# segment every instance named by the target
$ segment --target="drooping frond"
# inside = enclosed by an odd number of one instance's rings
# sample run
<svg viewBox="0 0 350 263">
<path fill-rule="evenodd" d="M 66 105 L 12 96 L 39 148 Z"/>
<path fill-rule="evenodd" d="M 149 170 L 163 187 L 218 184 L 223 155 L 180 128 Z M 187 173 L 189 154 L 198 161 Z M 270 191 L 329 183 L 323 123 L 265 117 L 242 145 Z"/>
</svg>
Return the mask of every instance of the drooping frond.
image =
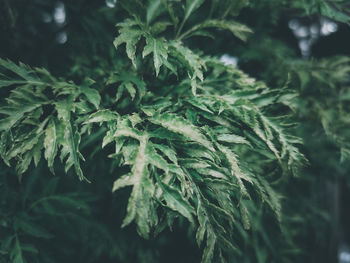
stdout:
<svg viewBox="0 0 350 263">
<path fill-rule="evenodd" d="M 204 248 L 202 262 L 231 262 L 241 254 L 241 248 L 237 236 L 252 228 L 253 207 L 263 207 L 274 214 L 277 222 L 281 222 L 281 211 L 280 196 L 270 184 L 288 174 L 296 174 L 299 167 L 305 162 L 305 158 L 298 150 L 299 139 L 289 135 L 283 119 L 274 117 L 269 107 L 279 103 L 285 91 L 270 90 L 264 83 L 257 81 L 235 67 L 225 65 L 215 57 L 206 57 L 199 51 L 194 51 L 185 40 L 197 34 L 212 34 L 208 30 L 215 28 L 228 30 L 244 41 L 252 32 L 247 26 L 231 20 L 224 20 L 228 13 L 206 19 L 190 26 L 191 16 L 200 10 L 205 1 L 189 0 L 182 5 L 175 1 L 149 1 L 146 10 L 141 9 L 143 1 L 121 1 L 121 5 L 132 16 L 117 24 L 119 33 L 113 42 L 122 62 L 105 75 L 99 89 L 94 88 L 95 82 L 87 78 L 80 85 L 56 78 L 44 70 L 0 60 L 0 87 L 9 87 L 11 92 L 0 112 L 4 118 L 0 120 L 1 144 L 0 153 L 7 165 L 16 164 L 18 174 L 23 174 L 28 168 L 32 160 L 38 165 L 42 152 L 52 173 L 58 155 L 64 164 L 66 174 L 72 168 L 81 180 L 85 178 L 81 169 L 84 158 L 80 152 L 80 143 L 98 142 L 93 152 L 108 155 L 114 167 L 118 167 L 118 172 L 112 172 L 114 179 L 113 192 L 125 187 L 131 190 L 122 227 L 135 223 L 139 234 L 146 239 L 161 231 L 164 225 L 172 225 L 176 217 L 185 218 L 196 231 L 197 244 Z M 242 8 L 245 4 L 225 2 L 228 12 L 233 12 L 233 7 Z M 218 14 L 214 1 L 211 7 L 211 15 Z M 174 37 L 170 37 L 169 28 L 173 29 Z M 98 131 L 96 136 L 91 136 L 93 131 Z"/>
</svg>

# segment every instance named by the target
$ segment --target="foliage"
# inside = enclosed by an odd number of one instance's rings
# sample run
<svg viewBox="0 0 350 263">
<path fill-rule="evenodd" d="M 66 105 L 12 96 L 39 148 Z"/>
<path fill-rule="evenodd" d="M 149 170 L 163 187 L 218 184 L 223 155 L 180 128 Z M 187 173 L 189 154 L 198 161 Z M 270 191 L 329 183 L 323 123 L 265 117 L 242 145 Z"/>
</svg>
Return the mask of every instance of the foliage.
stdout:
<svg viewBox="0 0 350 263">
<path fill-rule="evenodd" d="M 74 254 L 62 241 L 66 238 L 74 244 L 80 241 L 70 231 L 79 231 L 79 238 L 94 232 L 101 243 L 81 238 L 81 259 L 88 262 L 113 261 L 127 262 L 133 248 L 137 249 L 139 256 L 132 259 L 138 262 L 163 262 L 169 259 L 147 249 L 147 242 L 162 246 L 161 239 L 169 228 L 185 229 L 190 239 L 195 240 L 202 251 L 201 262 L 292 262 L 300 250 L 294 244 L 295 235 L 291 229 L 293 218 L 287 219 L 294 204 L 288 188 L 291 176 L 306 177 L 306 159 L 299 149 L 304 135 L 294 129 L 293 121 L 317 115 L 316 121 L 340 150 L 343 162 L 349 157 L 350 147 L 348 140 L 348 87 L 349 59 L 345 57 L 311 61 L 284 58 L 294 54 L 284 44 L 273 39 L 266 45 L 265 31 L 254 33 L 256 26 L 237 15 L 265 8 L 279 10 L 271 0 L 252 4 L 247 1 L 161 0 L 152 1 L 120 0 L 112 10 L 93 3 L 79 15 L 82 5 L 66 3 L 68 10 L 77 15 L 67 25 L 67 32 L 78 32 L 69 39 L 71 43 L 63 59 L 70 62 L 43 68 L 43 60 L 38 68 L 0 58 L 0 86 L 4 99 L 0 108 L 0 155 L 7 166 L 14 166 L 21 184 L 11 184 L 6 179 L 13 171 L 8 167 L 2 177 L 4 206 L 1 210 L 1 252 L 15 262 L 56 262 L 57 249 L 48 247 L 42 239 L 55 240 L 65 251 L 62 258 Z M 258 76 L 275 88 L 270 88 L 262 81 L 258 81 L 237 67 L 223 64 L 218 57 L 214 46 L 202 48 L 197 39 L 233 41 L 242 52 L 240 60 L 272 61 Z M 342 22 L 348 22 L 348 17 L 339 10 L 342 2 L 295 1 L 283 7 L 310 14 L 319 13 Z M 62 174 L 75 174 L 83 183 L 73 183 L 74 189 L 62 181 L 62 189 L 56 189 Z M 106 208 L 118 207 L 118 213 L 107 213 L 97 209 L 106 199 L 118 199 Z M 146 242 L 134 235 L 130 224 L 135 225 L 138 235 L 151 240 Z M 106 29 L 116 23 L 115 36 Z M 284 195 L 288 199 L 283 210 L 281 201 Z M 47 175 L 46 167 L 60 177 Z M 79 33 L 79 28 L 86 28 L 86 35 Z M 102 223 L 101 216 L 109 217 Z M 270 53 L 259 52 L 266 48 Z M 282 48 L 273 49 L 275 44 Z"/>
</svg>

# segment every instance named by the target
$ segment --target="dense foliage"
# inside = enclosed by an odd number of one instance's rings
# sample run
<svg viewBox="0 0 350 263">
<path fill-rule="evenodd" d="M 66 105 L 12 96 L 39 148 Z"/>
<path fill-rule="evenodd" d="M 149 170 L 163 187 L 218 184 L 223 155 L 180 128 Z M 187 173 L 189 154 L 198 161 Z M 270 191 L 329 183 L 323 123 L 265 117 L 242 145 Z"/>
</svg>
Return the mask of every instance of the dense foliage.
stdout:
<svg viewBox="0 0 350 263">
<path fill-rule="evenodd" d="M 326 239 L 335 233 L 331 228 L 331 214 L 319 202 L 328 198 L 317 194 L 349 171 L 350 142 L 349 137 L 349 83 L 350 61 L 346 54 L 318 59 L 301 59 L 287 37 L 279 32 L 279 23 L 287 12 L 294 17 L 327 17 L 341 23 L 349 23 L 347 1 L 291 1 L 173 0 L 142 0 L 56 2 L 33 0 L 26 6 L 19 0 L 11 2 L 4 0 L 1 32 L 5 37 L 0 50 L 0 89 L 2 97 L 0 111 L 0 154 L 3 161 L 0 180 L 0 252 L 6 262 L 288 262 L 313 262 L 318 256 L 307 254 L 315 239 L 313 231 L 324 231 L 326 238 L 316 248 L 320 250 L 329 247 Z M 219 57 L 228 53 L 238 58 L 239 66 L 225 64 Z M 331 255 L 323 260 L 333 259 L 339 237 L 335 234 Z"/>
</svg>

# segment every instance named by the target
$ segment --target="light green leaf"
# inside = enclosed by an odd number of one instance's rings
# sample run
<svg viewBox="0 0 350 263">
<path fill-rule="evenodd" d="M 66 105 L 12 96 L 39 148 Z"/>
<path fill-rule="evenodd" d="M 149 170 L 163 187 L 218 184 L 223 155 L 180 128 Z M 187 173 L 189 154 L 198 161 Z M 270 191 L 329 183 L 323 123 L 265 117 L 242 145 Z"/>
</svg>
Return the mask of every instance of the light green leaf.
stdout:
<svg viewBox="0 0 350 263">
<path fill-rule="evenodd" d="M 146 92 L 146 85 L 144 81 L 142 79 L 135 75 L 127 72 L 124 72 L 120 74 L 114 74 L 108 79 L 107 84 L 121 83 L 119 84 L 116 96 L 116 101 L 118 101 L 121 97 L 125 89 L 128 91 L 132 98 L 134 98 L 137 92 L 138 96 L 137 103 L 141 101 Z"/>
<path fill-rule="evenodd" d="M 171 161 L 175 164 L 177 165 L 178 161 L 177 160 L 177 155 L 175 151 L 169 147 L 165 145 L 159 144 L 153 144 L 153 147 L 159 150 Z"/>
<path fill-rule="evenodd" d="M 6 61 L 6 60 L 0 58 L 0 66 L 9 70 L 26 80 L 29 81 L 34 79 L 30 74 L 32 70 L 28 67 L 22 63 L 21 62 L 19 66 L 9 60 Z"/>
<path fill-rule="evenodd" d="M 185 217 L 192 223 L 194 223 L 193 217 L 192 214 L 194 214 L 194 209 L 191 204 L 187 201 L 177 189 L 173 187 L 166 183 L 162 182 L 158 175 L 156 175 L 157 181 L 159 184 L 163 192 L 162 196 L 163 196 L 167 204 L 167 206 L 183 215 Z"/>
<path fill-rule="evenodd" d="M 98 109 L 100 104 L 101 98 L 101 97 L 98 91 L 95 89 L 87 87 L 81 87 L 80 89 L 81 93 L 82 93 L 87 97 L 88 101 L 94 105 L 96 109 Z"/>
<path fill-rule="evenodd" d="M 231 134 L 221 134 L 217 136 L 218 141 L 220 141 L 230 143 L 241 144 L 245 144 L 250 145 L 250 143 L 243 137 L 237 135 Z"/>
<path fill-rule="evenodd" d="M 203 135 L 199 129 L 187 120 L 182 117 L 175 114 L 165 113 L 160 113 L 156 112 L 149 120 L 153 123 L 159 125 L 173 132 L 178 133 L 186 137 L 186 139 L 194 141 L 204 146 L 210 150 L 215 151 L 212 145 L 208 139 Z"/>
<path fill-rule="evenodd" d="M 136 222 L 138 231 L 143 237 L 148 238 L 152 220 L 146 220 L 153 216 L 151 214 L 153 209 L 152 204 L 152 197 L 154 193 L 154 187 L 149 177 L 149 172 L 147 167 L 148 163 L 146 150 L 148 141 L 147 134 L 142 136 L 136 136 L 139 140 L 139 146 L 137 150 L 136 158 L 132 162 L 132 166 L 131 173 L 115 181 L 113 191 L 125 186 L 133 185 L 132 191 L 128 203 L 126 216 L 123 221 L 122 227 L 129 225 L 134 219 Z M 124 137 L 128 133 L 123 133 Z"/>
<path fill-rule="evenodd" d="M 162 0 L 149 0 L 148 3 L 147 7 L 147 11 L 146 18 L 147 24 L 149 24 L 158 16 L 163 12 L 162 7 L 163 7 L 161 1 Z"/>
<path fill-rule="evenodd" d="M 171 52 L 173 56 L 177 58 L 183 66 L 185 66 L 188 72 L 192 77 L 193 80 L 197 78 L 202 81 L 203 81 L 203 71 L 205 68 L 205 64 L 203 60 L 191 50 L 188 48 L 182 45 L 181 42 L 177 41 L 172 41 L 171 43 L 170 41 Z"/>
<path fill-rule="evenodd" d="M 216 239 L 215 235 L 209 230 L 207 230 L 207 240 L 206 245 L 203 252 L 201 263 L 211 263 L 214 255 L 214 251 L 215 247 Z"/>
<path fill-rule="evenodd" d="M 65 128 L 64 138 L 66 142 L 60 144 L 63 146 L 62 151 L 62 155 L 65 156 L 68 154 L 68 157 L 66 161 L 65 172 L 67 173 L 71 166 L 74 166 L 75 171 L 78 176 L 80 180 L 87 180 L 84 176 L 80 166 L 80 162 L 79 159 L 83 159 L 83 158 L 79 151 L 80 135 L 78 132 L 73 133 L 73 130 L 71 125 L 70 124 Z"/>
<path fill-rule="evenodd" d="M 12 85 L 20 85 L 28 83 L 26 82 L 28 81 L 20 80 L 4 80 L 0 79 L 0 88 L 3 87 L 8 87 Z"/>
<path fill-rule="evenodd" d="M 169 169 L 169 164 L 162 156 L 158 154 L 151 143 L 148 143 L 146 150 L 147 157 L 147 161 L 154 166 L 165 171 L 165 173 L 168 173 Z"/>
<path fill-rule="evenodd" d="M 44 147 L 45 149 L 44 156 L 48 163 L 48 167 L 49 167 L 52 173 L 54 173 L 54 171 L 53 166 L 55 157 L 57 153 L 57 140 L 56 129 L 55 120 L 51 119 L 45 131 Z"/>
<path fill-rule="evenodd" d="M 21 107 L 15 108 L 12 109 L 12 113 L 6 118 L 0 120 L 0 131 L 5 131 L 11 129 L 17 122 L 23 118 L 26 113 L 34 111 L 34 110 L 40 106 L 42 105 L 38 104 L 33 104 L 31 105 L 21 105 Z"/>
<path fill-rule="evenodd" d="M 105 110 L 100 110 L 90 115 L 88 119 L 84 122 L 85 124 L 92 123 L 99 123 L 104 122 L 113 121 L 117 120 L 117 113 L 111 111 L 107 109 L 103 109 Z"/>
<path fill-rule="evenodd" d="M 136 94 L 136 90 L 132 84 L 133 83 L 128 82 L 126 84 L 125 82 L 125 87 L 127 91 L 128 91 L 130 95 L 132 100 L 134 100 Z"/>
<path fill-rule="evenodd" d="M 130 186 L 136 183 L 135 181 L 135 177 L 130 174 L 126 174 L 114 181 L 112 192 L 113 192 L 121 188 L 128 186 Z"/>
<path fill-rule="evenodd" d="M 223 153 L 225 158 L 229 164 L 230 165 L 231 175 L 235 177 L 236 178 L 242 194 L 246 196 L 249 196 L 248 192 L 242 180 L 252 183 L 252 181 L 250 177 L 242 171 L 238 164 L 237 156 L 228 148 L 224 146 L 217 144 L 217 146 L 222 153 Z"/>
<path fill-rule="evenodd" d="M 168 56 L 168 45 L 165 39 L 158 39 L 153 37 L 149 35 L 146 35 L 146 45 L 144 48 L 142 55 L 143 58 L 152 53 L 153 53 L 153 57 L 154 65 L 156 73 L 156 76 L 158 76 L 160 69 L 161 66 L 164 65 L 168 68 L 173 71 L 175 71 L 175 70 L 172 66 L 167 60 Z"/>
<path fill-rule="evenodd" d="M 139 29 L 132 27 L 138 24 L 136 22 L 132 20 L 129 19 L 122 23 L 119 23 L 118 26 L 122 28 L 119 29 L 119 36 L 115 39 L 113 43 L 116 49 L 119 48 L 117 47 L 123 43 L 127 44 L 126 45 L 126 52 L 128 56 L 131 60 L 135 68 L 136 68 L 136 46 L 138 42 L 143 34 L 143 33 L 144 32 Z"/>
<path fill-rule="evenodd" d="M 201 30 L 207 28 L 216 28 L 228 30 L 236 37 L 242 40 L 242 41 L 246 41 L 247 39 L 253 32 L 250 28 L 243 24 L 239 23 L 235 21 L 220 20 L 210 19 L 212 20 L 207 20 L 204 22 L 195 26 L 184 33 L 180 36 L 180 40 L 181 39 L 188 37 L 192 35 L 199 30 Z"/>
<path fill-rule="evenodd" d="M 71 122 L 71 112 L 70 112 L 73 108 L 71 98 L 67 98 L 66 100 L 63 100 L 56 103 L 56 108 L 58 113 L 58 117 L 60 121 L 60 125 L 63 130 L 63 136 L 59 139 L 59 143 L 62 147 L 61 152 L 61 162 L 67 157 L 65 167 L 65 172 L 67 173 L 69 169 L 73 166 L 76 174 L 77 174 L 80 180 L 87 180 L 84 176 L 80 166 L 80 159 L 85 160 L 79 151 L 80 135 L 78 131 L 74 131 Z"/>
</svg>

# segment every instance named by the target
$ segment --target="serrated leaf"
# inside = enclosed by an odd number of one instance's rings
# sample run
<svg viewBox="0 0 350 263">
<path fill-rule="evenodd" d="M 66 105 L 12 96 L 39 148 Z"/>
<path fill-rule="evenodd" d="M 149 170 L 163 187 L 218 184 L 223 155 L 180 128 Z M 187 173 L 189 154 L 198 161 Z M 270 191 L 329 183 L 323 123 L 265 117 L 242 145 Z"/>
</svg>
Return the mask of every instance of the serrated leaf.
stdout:
<svg viewBox="0 0 350 263">
<path fill-rule="evenodd" d="M 61 151 L 63 156 L 69 155 L 66 161 L 65 170 L 66 174 L 71 167 L 72 166 L 74 166 L 75 173 L 77 174 L 80 180 L 87 180 L 84 176 L 80 166 L 80 160 L 78 159 L 83 159 L 79 151 L 80 135 L 78 132 L 73 133 L 73 131 L 72 127 L 69 123 L 65 130 L 64 136 L 65 142 L 60 142 L 63 147 Z"/>
<path fill-rule="evenodd" d="M 145 220 L 151 216 L 150 213 L 152 210 L 151 198 L 152 198 L 154 191 L 154 187 L 149 177 L 149 172 L 147 166 L 148 163 L 146 151 L 148 139 L 146 135 L 138 137 L 139 141 L 139 145 L 135 159 L 133 163 L 130 175 L 127 175 L 115 181 L 115 184 L 113 190 L 115 190 L 128 185 L 133 185 L 132 191 L 128 201 L 127 212 L 122 224 L 122 228 L 128 225 L 135 220 L 138 227 L 138 231 L 143 237 L 148 238 L 151 226 L 149 222 L 152 222 L 152 220 L 149 221 Z"/>
<path fill-rule="evenodd" d="M 149 163 L 156 167 L 165 171 L 165 173 L 168 173 L 169 169 L 169 164 L 162 156 L 158 154 L 151 143 L 148 143 L 146 150 L 147 158 L 148 163 Z"/>
<path fill-rule="evenodd" d="M 195 126 L 187 120 L 175 114 L 165 113 L 158 113 L 158 112 L 152 116 L 149 120 L 153 123 L 161 126 L 173 132 L 178 133 L 184 136 L 188 139 L 196 142 L 204 146 L 210 150 L 215 151 L 212 145 L 196 126 Z"/>
<path fill-rule="evenodd" d="M 58 113 L 58 117 L 60 121 L 60 126 L 64 128 L 62 138 L 59 138 L 59 143 L 62 147 L 61 152 L 61 162 L 66 158 L 65 165 L 65 172 L 67 173 L 69 169 L 73 166 L 76 173 L 80 180 L 87 180 L 84 176 L 80 166 L 80 159 L 84 159 L 79 151 L 80 135 L 76 130 L 74 133 L 71 121 L 71 111 L 73 108 L 71 98 L 67 98 L 67 99 L 60 101 L 56 103 L 56 108 Z"/>
<path fill-rule="evenodd" d="M 88 119 L 84 122 L 85 124 L 92 123 L 99 123 L 104 122 L 113 121 L 117 120 L 117 116 L 118 117 L 116 113 L 106 109 L 102 110 L 100 110 L 90 115 Z"/>
<path fill-rule="evenodd" d="M 203 252 L 201 263 L 211 263 L 214 255 L 214 251 L 216 240 L 215 235 L 209 231 L 207 229 L 207 240 L 206 245 Z"/>
<path fill-rule="evenodd" d="M 251 226 L 250 221 L 248 215 L 248 211 L 246 207 L 241 203 L 239 209 L 240 207 L 240 209 L 242 220 L 243 225 L 246 230 L 249 230 Z"/>
<path fill-rule="evenodd" d="M 0 58 L 0 66 L 9 70 L 26 80 L 28 81 L 33 80 L 33 78 L 30 74 L 30 68 L 21 63 L 20 64 L 19 66 L 9 60 L 6 61 L 6 60 Z"/>
<path fill-rule="evenodd" d="M 144 81 L 137 76 L 126 72 L 124 72 L 120 74 L 115 74 L 111 76 L 107 82 L 107 84 L 121 83 L 118 87 L 118 88 L 116 96 L 116 101 L 117 101 L 121 98 L 123 93 L 126 88 L 133 100 L 137 92 L 138 96 L 137 103 L 141 101 L 146 92 L 146 85 Z"/>
<path fill-rule="evenodd" d="M 82 93 L 87 97 L 88 101 L 94 105 L 96 109 L 99 109 L 100 101 L 101 101 L 101 97 L 98 91 L 95 89 L 87 87 L 81 87 L 80 89 L 81 93 Z"/>
<path fill-rule="evenodd" d="M 21 105 L 21 107 L 19 108 L 14 108 L 13 107 L 12 112 L 9 117 L 0 120 L 0 131 L 5 131 L 11 129 L 18 121 L 22 119 L 27 112 L 31 112 L 33 111 L 40 106 L 42 106 L 39 104 L 34 104 L 30 105 Z"/>
<path fill-rule="evenodd" d="M 127 91 L 128 91 L 130 95 L 132 100 L 134 100 L 134 99 L 136 95 L 136 90 L 132 84 L 133 83 L 127 82 L 129 83 L 125 83 L 125 87 Z"/>
<path fill-rule="evenodd" d="M 250 28 L 243 24 L 239 23 L 235 21 L 219 20 L 208 20 L 199 25 L 198 29 L 205 28 L 219 28 L 223 29 L 228 30 L 235 36 L 240 39 L 244 41 L 246 41 L 249 35 L 251 35 L 253 32 Z"/>
<path fill-rule="evenodd" d="M 49 167 L 52 173 L 54 173 L 53 164 L 54 164 L 54 160 L 56 156 L 57 152 L 57 140 L 56 129 L 55 120 L 51 119 L 45 131 L 44 147 L 45 149 L 44 156 L 48 163 L 48 167 Z"/>
<path fill-rule="evenodd" d="M 170 44 L 172 54 L 185 66 L 188 72 L 192 77 L 193 81 L 197 78 L 202 81 L 203 81 L 203 70 L 205 69 L 205 65 L 203 60 L 196 54 L 191 50 L 188 48 L 184 46 L 178 41 L 171 41 Z"/>
<path fill-rule="evenodd" d="M 158 182 L 163 192 L 162 195 L 168 206 L 172 209 L 178 212 L 188 219 L 190 222 L 194 223 L 193 217 L 192 214 L 194 214 L 194 209 L 191 205 L 181 194 L 177 189 L 171 186 L 166 183 L 163 183 L 159 177 L 160 176 L 156 176 Z"/>
<path fill-rule="evenodd" d="M 165 145 L 159 144 L 154 144 L 153 147 L 159 150 L 171 161 L 175 164 L 179 163 L 178 162 L 177 159 L 177 155 L 175 151 L 169 147 Z"/>
<path fill-rule="evenodd" d="M 249 196 L 248 192 L 242 180 L 252 183 L 252 181 L 250 177 L 242 171 L 238 164 L 238 161 L 236 156 L 230 149 L 226 147 L 221 145 L 217 145 L 219 149 L 224 155 L 230 166 L 231 174 L 236 178 L 242 194 L 246 196 Z"/>
<path fill-rule="evenodd" d="M 135 177 L 130 174 L 126 174 L 114 181 L 113 188 L 112 187 L 112 192 L 113 192 L 119 189 L 124 187 L 134 185 L 132 184 L 136 183 L 135 181 Z"/>
<path fill-rule="evenodd" d="M 119 30 L 119 36 L 115 39 L 113 43 L 116 49 L 119 48 L 117 47 L 123 43 L 127 44 L 126 45 L 126 52 L 128 56 L 132 62 L 135 68 L 136 68 L 136 46 L 138 42 L 143 34 L 143 31 L 139 29 L 132 27 L 138 24 L 134 21 L 129 19 L 122 23 L 117 24 L 121 27 Z"/>
<path fill-rule="evenodd" d="M 220 141 L 229 143 L 244 144 L 250 145 L 250 144 L 244 137 L 232 134 L 221 134 L 217 136 L 218 141 Z"/>
<path fill-rule="evenodd" d="M 158 39 L 153 37 L 149 35 L 146 35 L 146 45 L 144 48 L 142 55 L 143 58 L 152 53 L 153 53 L 153 55 L 154 67 L 156 72 L 156 76 L 158 76 L 160 69 L 161 66 L 164 65 L 170 69 L 170 70 L 175 71 L 173 67 L 171 65 L 167 60 L 168 56 L 168 46 L 165 40 L 163 39 Z"/>
</svg>

